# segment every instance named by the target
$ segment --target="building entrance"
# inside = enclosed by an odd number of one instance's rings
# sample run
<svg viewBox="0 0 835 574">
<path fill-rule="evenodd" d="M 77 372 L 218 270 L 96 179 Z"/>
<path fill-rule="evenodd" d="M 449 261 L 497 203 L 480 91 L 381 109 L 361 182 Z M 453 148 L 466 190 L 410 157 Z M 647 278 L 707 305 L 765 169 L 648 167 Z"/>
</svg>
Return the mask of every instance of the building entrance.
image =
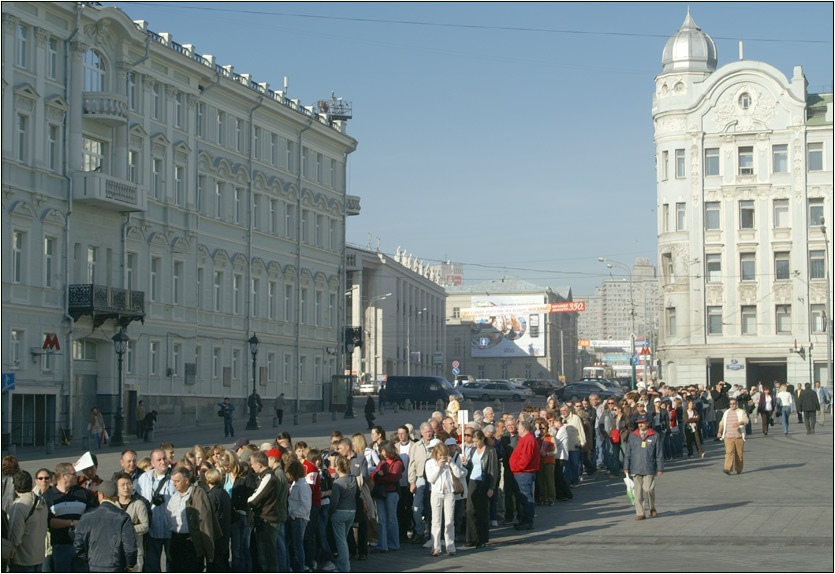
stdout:
<svg viewBox="0 0 835 574">
<path fill-rule="evenodd" d="M 787 368 L 785 359 L 763 359 L 761 360 L 747 360 L 747 369 L 746 382 L 748 388 L 755 386 L 760 382 L 765 386 L 773 388 L 775 380 L 779 383 L 785 383 L 787 379 Z"/>
<path fill-rule="evenodd" d="M 54 395 L 32 394 L 13 394 L 12 399 L 12 443 L 18 446 L 41 446 L 54 439 L 56 411 Z"/>
</svg>

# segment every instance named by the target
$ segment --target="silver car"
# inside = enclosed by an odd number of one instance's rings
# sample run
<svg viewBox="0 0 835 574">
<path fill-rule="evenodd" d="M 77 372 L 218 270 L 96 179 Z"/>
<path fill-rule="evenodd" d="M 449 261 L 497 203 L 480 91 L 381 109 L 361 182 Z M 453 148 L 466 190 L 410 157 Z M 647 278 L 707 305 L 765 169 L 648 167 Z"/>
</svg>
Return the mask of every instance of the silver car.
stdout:
<svg viewBox="0 0 835 574">
<path fill-rule="evenodd" d="M 470 399 L 488 401 L 496 399 L 509 399 L 515 401 L 521 401 L 535 396 L 532 390 L 523 387 L 519 387 L 506 380 L 499 380 L 483 381 L 483 380 L 464 384 L 459 387 L 464 397 Z"/>
</svg>

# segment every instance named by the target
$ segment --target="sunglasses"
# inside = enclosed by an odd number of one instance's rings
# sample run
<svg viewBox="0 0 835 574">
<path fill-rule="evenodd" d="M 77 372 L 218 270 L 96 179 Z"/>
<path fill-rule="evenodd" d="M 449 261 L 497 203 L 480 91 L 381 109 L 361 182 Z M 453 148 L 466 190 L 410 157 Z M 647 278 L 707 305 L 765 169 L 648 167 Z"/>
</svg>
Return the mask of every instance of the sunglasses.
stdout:
<svg viewBox="0 0 835 574">
<path fill-rule="evenodd" d="M 466 434 L 465 432 L 464 436 L 467 437 L 471 437 L 474 435 L 470 434 Z"/>
<path fill-rule="evenodd" d="M 39 476 L 35 478 L 38 480 L 48 480 L 51 478 L 48 476 Z"/>
</svg>

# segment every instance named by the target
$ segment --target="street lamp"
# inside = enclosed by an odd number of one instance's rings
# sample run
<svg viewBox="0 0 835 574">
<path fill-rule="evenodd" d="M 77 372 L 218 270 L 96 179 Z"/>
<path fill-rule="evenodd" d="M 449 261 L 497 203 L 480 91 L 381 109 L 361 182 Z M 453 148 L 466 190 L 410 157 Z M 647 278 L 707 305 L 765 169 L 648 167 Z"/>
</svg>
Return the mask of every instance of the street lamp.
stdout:
<svg viewBox="0 0 835 574">
<path fill-rule="evenodd" d="M 126 351 L 129 338 L 121 327 L 119 331 L 112 339 L 118 359 L 118 395 L 117 412 L 115 420 L 115 431 L 111 441 L 112 446 L 124 446 L 123 431 L 123 379 L 122 375 L 123 369 L 123 356 Z"/>
<path fill-rule="evenodd" d="M 633 294 L 633 284 L 632 269 L 625 264 L 617 261 L 609 260 L 603 257 L 598 257 L 598 262 L 605 262 L 607 268 L 612 269 L 618 266 L 624 269 L 628 273 L 629 281 L 630 309 L 630 319 L 631 331 L 630 335 L 631 347 L 630 361 L 631 369 L 631 390 L 635 390 L 637 377 L 636 376 L 635 351 L 635 342 L 636 338 L 635 331 L 635 308 Z"/>
<path fill-rule="evenodd" d="M 248 402 L 250 409 L 250 417 L 246 427 L 247 430 L 259 430 L 259 424 L 257 418 L 257 403 L 255 399 L 256 393 L 256 360 L 258 349 L 259 341 L 256 335 L 255 334 L 248 340 L 252 361 L 252 394 Z"/>
</svg>

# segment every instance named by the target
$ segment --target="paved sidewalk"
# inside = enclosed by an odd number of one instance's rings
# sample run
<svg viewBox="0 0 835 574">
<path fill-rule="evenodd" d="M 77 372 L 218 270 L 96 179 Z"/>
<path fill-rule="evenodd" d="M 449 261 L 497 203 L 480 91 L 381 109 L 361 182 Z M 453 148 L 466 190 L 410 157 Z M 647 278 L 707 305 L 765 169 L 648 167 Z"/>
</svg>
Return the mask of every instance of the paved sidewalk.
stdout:
<svg viewBox="0 0 835 574">
<path fill-rule="evenodd" d="M 802 426 L 793 424 L 787 437 L 777 428 L 766 438 L 757 428 L 745 443 L 745 469 L 742 475 L 726 476 L 722 471 L 724 452 L 722 443 L 707 441 L 707 459 L 679 459 L 669 464 L 655 485 L 658 517 L 636 522 L 621 479 L 587 480 L 574 490 L 575 500 L 550 507 L 537 507 L 536 529 L 522 534 L 509 527 L 491 528 L 491 545 L 478 551 L 460 548 L 457 556 L 433 558 L 428 550 L 408 544 L 392 555 L 372 555 L 367 561 L 351 565 L 356 570 L 375 572 L 402 571 L 496 572 L 521 571 L 634 572 L 660 571 L 741 572 L 833 572 L 833 426 L 818 426 L 816 435 L 807 436 Z M 330 416 L 320 416 L 317 425 L 312 423 L 310 414 L 302 415 L 299 426 L 283 426 L 294 438 L 324 447 L 334 427 L 347 434 L 366 431 L 365 421 L 358 412 L 358 419 L 332 421 Z M 178 457 L 196 442 L 231 444 L 223 439 L 222 423 L 159 436 L 156 441 L 169 440 L 175 443 Z M 31 471 L 42 466 L 53 468 L 57 462 L 76 459 L 81 453 L 80 447 L 57 447 L 53 456 L 45 457 L 42 449 L 17 451 L 23 467 Z M 374 421 L 388 430 L 406 422 L 417 424 L 430 415 L 431 411 L 393 413 L 389 408 Z M 118 450 L 110 448 L 98 454 L 103 474 L 118 468 Z M 267 428 L 249 435 L 241 429 L 238 434 L 256 442 L 274 437 L 277 429 Z M 147 454 L 149 445 L 133 443 L 141 455 Z"/>
</svg>

